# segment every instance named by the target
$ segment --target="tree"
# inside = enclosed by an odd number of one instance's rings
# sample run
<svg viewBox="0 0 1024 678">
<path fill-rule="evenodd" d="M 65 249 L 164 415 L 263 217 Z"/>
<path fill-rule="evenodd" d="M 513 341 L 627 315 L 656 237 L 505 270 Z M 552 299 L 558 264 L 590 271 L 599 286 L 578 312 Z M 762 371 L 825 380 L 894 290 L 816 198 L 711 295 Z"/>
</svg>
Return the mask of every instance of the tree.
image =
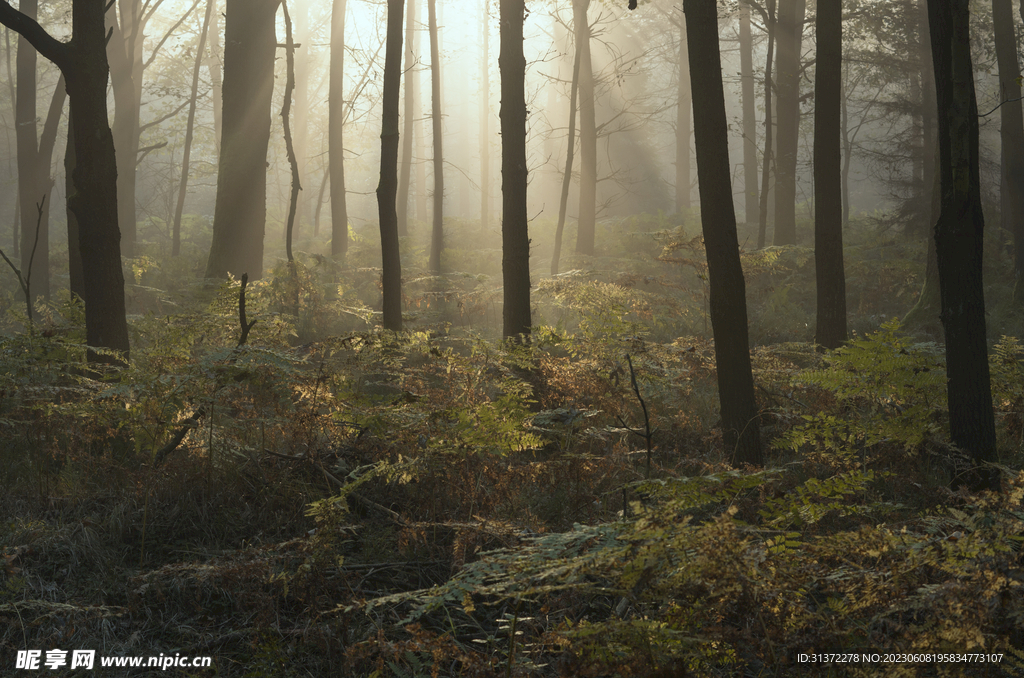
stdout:
<svg viewBox="0 0 1024 678">
<path fill-rule="evenodd" d="M 948 402 L 952 445 L 973 460 L 974 466 L 957 474 L 953 486 L 968 486 L 973 490 L 998 489 L 999 473 L 987 464 L 996 460 L 995 426 L 987 352 L 983 279 L 982 275 L 984 222 L 980 190 L 978 113 L 975 95 L 969 33 L 969 0 L 928 0 L 929 17 L 938 106 L 946 114 L 939 117 L 941 212 L 934 232 L 940 287 L 941 317 L 945 335 Z"/>
<path fill-rule="evenodd" d="M 49 170 L 57 133 L 57 128 L 66 95 L 65 84 L 62 78 L 56 85 L 41 138 L 37 139 L 37 50 L 23 37 L 19 37 L 16 59 L 17 80 L 16 91 L 16 132 L 19 201 L 22 206 L 20 213 L 20 251 L 22 255 L 22 271 L 31 290 L 31 300 L 50 297 L 49 236 L 49 215 L 51 190 L 54 183 Z M 38 0 L 25 0 L 20 3 L 21 11 L 34 21 L 38 14 Z"/>
<path fill-rule="evenodd" d="M 765 67 L 764 90 L 765 125 L 764 146 L 762 161 L 761 184 L 758 211 L 758 230 L 757 249 L 765 248 L 768 216 L 768 202 L 771 189 L 772 169 L 774 165 L 773 150 L 773 132 L 772 93 L 774 84 L 772 78 L 776 18 L 775 17 L 775 0 L 766 0 L 766 11 L 763 17 L 766 27 L 768 44 Z"/>
<path fill-rule="evenodd" d="M 1013 235 L 1015 247 L 1014 266 L 1014 301 L 1024 305 L 1024 116 L 1021 103 L 1020 66 L 1018 60 L 1011 0 L 992 0 L 994 36 L 1000 84 L 1001 180 L 1001 227 Z"/>
<path fill-rule="evenodd" d="M 777 115 L 777 148 L 775 198 L 775 222 L 774 245 L 796 245 L 796 225 L 795 221 L 797 156 L 799 137 L 800 103 L 801 49 L 806 0 L 781 0 L 779 4 L 778 33 L 777 92 L 778 96 Z"/>
<path fill-rule="evenodd" d="M 406 29 L 405 70 L 406 74 L 404 92 L 403 133 L 401 152 L 401 162 L 396 206 L 398 218 L 399 235 L 408 235 L 408 219 L 413 148 L 415 120 L 415 104 L 418 93 L 410 76 L 416 65 L 416 55 L 414 51 L 415 14 L 416 8 L 415 0 L 408 0 L 406 10 Z"/>
<path fill-rule="evenodd" d="M 72 4 L 72 36 L 69 42 L 60 42 L 47 33 L 38 23 L 4 3 L 0 3 L 0 23 L 24 36 L 41 54 L 60 69 L 65 78 L 70 105 L 77 160 L 73 176 L 74 190 L 68 194 L 68 205 L 78 222 L 83 278 L 87 342 L 89 346 L 119 351 L 127 360 L 129 349 L 117 215 L 116 164 L 112 137 L 107 117 L 106 93 L 108 70 L 105 47 L 104 4 L 101 0 L 78 0 Z M 90 361 L 109 362 L 110 358 L 90 352 Z"/>
<path fill-rule="evenodd" d="M 266 218 L 266 180 L 267 154 L 270 138 L 276 40 L 275 17 L 281 0 L 227 0 L 226 6 L 221 150 L 219 164 L 212 244 L 206 272 L 206 278 L 240 277 L 244 272 L 252 279 L 262 278 L 264 241 Z"/>
<path fill-rule="evenodd" d="M 214 7 L 215 0 L 208 0 L 205 14 L 200 32 L 193 73 L 183 152 L 182 168 L 172 230 L 172 256 L 178 256 L 180 252 L 180 229 L 186 194 L 190 167 L 191 150 L 193 139 L 196 111 L 198 100 L 198 90 L 202 64 L 205 52 L 205 46 Z"/>
<path fill-rule="evenodd" d="M 843 233 L 840 136 L 840 114 L 842 90 L 842 0 L 818 0 L 816 24 L 816 63 L 814 93 L 814 150 L 815 262 L 817 289 L 816 342 L 830 350 L 839 347 L 847 338 L 846 297 L 843 251 Z"/>
<path fill-rule="evenodd" d="M 727 123 L 718 36 L 717 0 L 684 0 L 691 81 L 694 93 L 693 115 L 702 227 L 707 255 L 710 290 L 710 310 L 713 330 L 724 442 L 733 464 L 763 464 L 749 350 L 744 278 L 741 266 L 730 178 Z"/>
<path fill-rule="evenodd" d="M 573 15 L 574 39 L 580 47 L 580 64 L 578 82 L 580 129 L 580 184 L 576 250 L 577 254 L 594 255 L 595 243 L 597 188 L 597 136 L 594 77 L 591 53 L 591 32 L 587 14 L 591 0 L 573 0 Z"/>
<path fill-rule="evenodd" d="M 576 41 L 573 63 L 573 68 L 570 87 L 569 118 L 565 167 L 562 176 L 558 218 L 556 228 L 552 260 L 550 272 L 552 276 L 558 274 L 567 207 L 574 160 L 577 105 L 582 51 L 582 42 Z"/>
<path fill-rule="evenodd" d="M 526 63 L 523 48 L 525 0 L 500 0 L 500 32 L 499 65 L 501 80 L 501 93 L 500 124 L 502 143 L 502 201 L 503 335 L 506 339 L 529 335 L 531 326 L 529 253 L 530 243 L 528 226 L 527 195 L 526 127 L 527 113 L 525 90 Z"/>
<path fill-rule="evenodd" d="M 685 21 L 681 17 L 678 21 L 679 35 L 679 50 L 677 84 L 677 102 L 675 164 L 675 203 L 676 211 L 681 213 L 690 209 L 691 203 L 691 163 L 690 159 L 691 137 L 691 120 L 692 100 Z"/>
<path fill-rule="evenodd" d="M 759 213 L 757 178 L 757 164 L 755 86 L 753 64 L 750 12 L 750 3 L 746 1 L 740 3 L 739 43 L 741 66 L 743 145 L 745 223 L 756 224 L 760 222 Z"/>
<path fill-rule="evenodd" d="M 480 171 L 481 193 L 480 224 L 481 230 L 486 230 L 489 224 L 490 202 L 490 135 L 489 131 L 490 113 L 490 67 L 489 44 L 489 2 L 481 3 L 482 11 L 481 79 L 480 141 Z"/>
<path fill-rule="evenodd" d="M 111 33 L 107 48 L 110 68 L 110 81 L 115 104 L 115 115 L 112 129 L 117 159 L 118 177 L 119 222 L 122 232 L 121 248 L 123 256 L 135 256 L 136 230 L 136 180 L 140 149 L 140 140 L 144 129 L 160 122 L 163 118 L 143 125 L 140 120 L 142 101 L 142 84 L 144 71 L 153 61 L 157 52 L 198 5 L 199 0 L 194 0 L 191 6 L 150 52 L 149 57 L 144 59 L 145 29 L 164 0 L 109 0 L 107 17 Z"/>
<path fill-rule="evenodd" d="M 433 199 L 432 229 L 429 262 L 429 268 L 434 273 L 439 273 L 441 269 L 441 255 L 443 248 L 443 202 L 444 198 L 443 143 L 441 100 L 441 66 L 439 53 L 437 20 L 436 15 L 436 0 L 427 0 L 428 8 L 428 28 L 431 56 L 431 94 L 434 190 Z"/>
<path fill-rule="evenodd" d="M 386 49 L 383 91 L 380 174 L 380 179 L 376 192 L 378 207 L 382 254 L 383 322 L 386 329 L 398 332 L 402 330 L 401 301 L 401 267 L 399 238 L 396 205 L 398 151 L 400 138 L 399 127 L 399 90 L 401 83 L 402 37 L 404 0 L 388 0 Z"/>
<path fill-rule="evenodd" d="M 348 248 L 348 222 L 344 164 L 344 125 L 345 121 L 344 88 L 345 19 L 346 7 L 346 0 L 333 0 L 331 27 L 331 41 L 329 87 L 329 148 L 330 194 L 332 217 L 332 257 L 344 262 Z"/>
</svg>

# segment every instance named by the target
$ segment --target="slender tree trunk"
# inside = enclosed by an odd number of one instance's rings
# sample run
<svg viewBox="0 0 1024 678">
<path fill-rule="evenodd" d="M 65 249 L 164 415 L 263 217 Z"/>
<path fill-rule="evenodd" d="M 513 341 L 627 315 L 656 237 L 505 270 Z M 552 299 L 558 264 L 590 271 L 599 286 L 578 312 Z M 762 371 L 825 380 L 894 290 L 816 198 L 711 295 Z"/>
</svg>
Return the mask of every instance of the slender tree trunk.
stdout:
<svg viewBox="0 0 1024 678">
<path fill-rule="evenodd" d="M 1021 102 L 1020 67 L 1017 56 L 1013 14 L 1011 0 L 992 0 L 994 33 L 1000 84 L 1000 99 L 1003 103 L 1000 109 L 1002 170 L 1001 182 L 1002 202 L 1001 227 L 1013 235 L 1015 248 L 1014 265 L 1015 284 L 1014 300 L 1024 306 L 1024 116 Z"/>
<path fill-rule="evenodd" d="M 383 324 L 386 329 L 397 332 L 402 330 L 401 301 L 401 266 L 396 205 L 399 138 L 399 93 L 401 82 L 403 16 L 404 0 L 388 0 L 387 25 L 387 42 L 385 63 L 382 119 L 380 180 L 376 192 L 378 205 L 383 265 L 382 277 L 383 297 Z"/>
<path fill-rule="evenodd" d="M 136 231 L 135 190 L 140 132 L 140 122 L 143 31 L 145 27 L 142 21 L 143 9 L 139 0 L 119 0 L 109 6 L 109 23 L 112 33 L 108 46 L 108 56 L 110 67 L 110 79 L 115 105 L 115 114 L 112 130 L 117 158 L 117 174 L 119 210 L 119 223 L 121 227 L 121 253 L 127 257 L 135 257 Z"/>
<path fill-rule="evenodd" d="M 850 200 L 849 181 L 852 159 L 853 141 L 849 133 L 848 99 L 845 81 L 844 78 L 841 96 L 841 109 L 842 157 L 841 184 L 842 206 L 842 225 L 844 229 L 848 226 L 850 213 Z"/>
<path fill-rule="evenodd" d="M 329 153 L 330 179 L 330 196 L 332 216 L 332 256 L 340 261 L 344 261 L 348 248 L 348 223 L 344 165 L 344 127 L 345 117 L 344 94 L 344 68 L 346 0 L 333 0 L 331 32 L 331 53 L 329 95 Z"/>
<path fill-rule="evenodd" d="M 582 42 L 577 41 L 573 61 L 573 69 L 570 90 L 569 117 L 566 157 L 565 166 L 562 178 L 559 207 L 551 269 L 551 275 L 557 275 L 559 267 L 565 221 L 574 160 L 576 121 L 576 113 L 581 63 Z"/>
<path fill-rule="evenodd" d="M 310 29 L 309 0 L 291 0 L 292 4 L 291 14 L 294 19 L 294 77 L 295 83 L 293 105 L 293 122 L 291 126 L 295 156 L 298 169 L 298 182 L 299 186 L 308 185 L 309 165 L 309 106 L 310 56 L 312 36 Z M 298 240 L 304 224 L 310 221 L 310 197 L 307 192 L 299 194 L 293 228 L 293 246 Z"/>
<path fill-rule="evenodd" d="M 66 201 L 67 232 L 69 256 L 69 286 L 71 294 L 84 301 L 85 295 L 83 268 L 79 241 L 80 233 L 77 218 L 74 212 L 70 207 L 70 201 Z M 77 164 L 74 133 L 74 124 L 69 105 L 69 114 L 67 138 L 65 156 L 65 196 L 70 196 L 74 194 L 75 190 L 73 178 Z"/>
<path fill-rule="evenodd" d="M 408 0 L 406 11 L 405 62 L 405 70 L 406 74 L 404 91 L 403 134 L 401 149 L 401 163 L 396 207 L 398 218 L 399 236 L 408 236 L 408 220 L 413 149 L 415 117 L 415 105 L 417 93 L 410 76 L 416 65 L 416 56 L 414 50 L 414 44 L 416 0 Z"/>
<path fill-rule="evenodd" d="M 12 62 L 10 34 L 10 30 L 4 30 L 6 58 L 6 63 L 8 91 L 11 108 L 12 117 L 16 122 L 18 118 L 17 107 L 17 98 L 15 80 L 12 70 Z M 12 222 L 12 252 L 14 257 L 20 257 L 21 224 L 20 219 L 20 198 L 16 195 L 15 202 L 15 209 L 14 218 Z"/>
<path fill-rule="evenodd" d="M 239 277 L 246 272 L 251 280 L 262 277 L 266 211 L 267 152 L 270 138 L 274 64 L 276 48 L 275 19 L 280 0 L 227 0 L 226 6 L 223 98 L 223 127 L 212 241 L 206 274 L 208 278 Z"/>
<path fill-rule="evenodd" d="M 744 144 L 743 150 L 745 213 L 744 221 L 748 224 L 759 224 L 758 178 L 757 163 L 755 87 L 753 68 L 751 27 L 750 20 L 750 5 L 746 2 L 740 2 L 740 21 L 739 42 L 741 63 L 742 117 Z"/>
<path fill-rule="evenodd" d="M 803 25 L 807 0 L 781 0 L 779 6 L 777 84 L 778 97 L 777 124 L 778 128 L 775 196 L 775 222 L 774 245 L 796 245 L 796 175 L 799 140 L 801 53 Z"/>
<path fill-rule="evenodd" d="M 429 268 L 434 273 L 441 272 L 441 256 L 444 244 L 443 221 L 444 182 L 443 163 L 443 138 L 441 100 L 441 69 L 438 40 L 438 31 L 436 13 L 436 0 L 427 0 L 431 58 L 431 91 L 434 189 L 433 194 L 433 211 L 432 232 L 429 261 Z"/>
<path fill-rule="evenodd" d="M 769 209 L 768 201 L 771 188 L 773 160 L 773 137 L 774 125 L 772 111 L 772 99 L 773 81 L 772 74 L 774 55 L 775 21 L 775 0 L 766 0 L 767 16 L 767 49 L 764 86 L 765 126 L 764 148 L 762 162 L 761 187 L 758 213 L 759 217 L 757 249 L 763 249 L 766 244 L 767 221 Z"/>
<path fill-rule="evenodd" d="M 281 115 L 287 156 L 291 170 L 291 178 L 289 208 L 285 229 L 286 255 L 292 274 L 296 273 L 294 266 L 293 245 L 297 220 L 301 187 L 300 163 L 297 154 L 291 128 L 291 111 L 293 98 L 296 87 L 296 45 L 293 40 L 292 24 L 287 4 L 283 1 L 282 6 L 286 32 L 285 48 L 286 52 L 286 86 Z M 296 315 L 298 315 L 298 298 L 295 302 Z M 298 294 L 297 284 L 294 291 Z"/>
<path fill-rule="evenodd" d="M 502 221 L 503 283 L 503 336 L 507 338 L 528 337 L 531 327 L 529 252 L 530 248 L 527 203 L 526 118 L 525 75 L 526 63 L 523 51 L 525 0 L 500 0 L 500 35 L 499 66 L 501 77 L 501 98 L 500 119 L 502 143 L 502 193 L 503 215 Z"/>
<path fill-rule="evenodd" d="M 987 464 L 997 460 L 994 418 L 986 340 L 984 292 L 982 275 L 984 222 L 980 191 L 978 114 L 974 88 L 969 29 L 969 0 L 928 0 L 938 108 L 947 113 L 939 117 L 940 170 L 942 191 L 941 212 L 935 231 L 935 238 L 946 349 L 947 389 L 952 444 L 972 459 L 973 467 L 958 470 L 953 486 L 969 486 L 974 491 L 999 488 L 999 472 Z"/>
<path fill-rule="evenodd" d="M 702 226 L 707 254 L 710 289 L 710 307 L 714 338 L 724 442 L 733 464 L 763 464 L 749 350 L 744 280 L 740 259 L 732 194 L 728 147 L 728 133 L 718 36 L 717 0 L 684 0 L 687 30 L 691 80 L 694 92 L 694 127 Z"/>
<path fill-rule="evenodd" d="M 573 0 L 573 18 L 575 39 L 581 46 L 579 85 L 580 125 L 580 198 L 578 219 L 576 253 L 593 256 L 595 252 L 597 162 L 597 140 L 595 90 L 590 44 L 590 27 L 587 13 L 591 0 Z"/>
<path fill-rule="evenodd" d="M 202 64 L 205 53 L 205 46 L 213 12 L 215 0 L 208 0 L 206 11 L 200 33 L 193 73 L 191 92 L 184 143 L 182 167 L 174 215 L 172 235 L 172 256 L 180 255 L 181 221 L 185 202 L 190 166 L 191 147 L 193 142 L 195 117 L 198 100 L 198 88 Z"/>
<path fill-rule="evenodd" d="M 838 348 L 847 338 L 846 294 L 843 251 L 840 112 L 842 93 L 842 0 L 817 0 L 816 32 L 817 40 L 815 82 L 814 145 L 815 255 L 817 292 L 816 342 L 828 349 Z"/>
<path fill-rule="evenodd" d="M 425 124 L 422 105 L 416 103 L 415 117 L 412 161 L 414 162 L 416 171 L 415 186 L 416 219 L 421 222 L 427 222 L 427 196 L 426 161 L 427 154 Z M 411 88 L 414 93 L 414 102 L 420 102 L 422 93 L 420 82 L 420 70 L 414 69 L 410 74 Z M 422 54 L 421 45 L 422 31 L 416 31 L 413 37 L 414 47 L 414 53 L 418 55 Z"/>
<path fill-rule="evenodd" d="M 485 231 L 489 227 L 490 209 L 490 134 L 489 130 L 490 116 L 490 95 L 489 14 L 489 1 L 481 2 L 482 12 L 481 80 L 481 95 L 480 132 L 481 194 L 480 221 L 481 229 Z"/>
<path fill-rule="evenodd" d="M 220 152 L 222 132 L 222 54 L 220 36 L 220 21 L 219 0 L 214 0 L 214 7 L 209 32 L 211 51 L 209 61 L 209 72 L 211 83 L 211 93 L 215 134 L 215 141 L 218 157 Z"/>
<path fill-rule="evenodd" d="M 675 185 L 675 205 L 677 213 L 683 213 L 691 208 L 691 125 L 692 101 L 686 33 L 685 18 L 679 17 L 679 48 L 677 86 L 677 105 L 675 162 L 676 166 Z"/>
</svg>

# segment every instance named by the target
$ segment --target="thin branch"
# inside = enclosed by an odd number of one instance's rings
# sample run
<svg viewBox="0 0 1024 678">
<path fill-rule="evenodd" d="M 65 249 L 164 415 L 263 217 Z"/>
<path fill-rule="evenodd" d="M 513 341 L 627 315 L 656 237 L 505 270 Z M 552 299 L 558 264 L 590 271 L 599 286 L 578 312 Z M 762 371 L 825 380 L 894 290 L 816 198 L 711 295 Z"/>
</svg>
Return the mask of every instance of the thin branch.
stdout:
<svg viewBox="0 0 1024 678">
<path fill-rule="evenodd" d="M 192 7 L 186 12 L 182 16 L 164 35 L 158 43 L 152 50 L 151 54 L 148 60 L 143 64 L 142 69 L 145 70 L 152 64 L 162 47 L 171 35 L 176 32 L 185 20 L 189 17 L 199 4 L 200 0 L 194 0 Z M 152 16 L 152 12 L 145 20 L 146 22 Z M 156 8 L 154 7 L 154 13 Z"/>
<path fill-rule="evenodd" d="M 163 122 L 164 121 L 175 116 L 182 111 L 189 102 L 188 98 L 186 101 L 181 104 L 171 112 L 152 121 L 141 125 L 139 129 L 140 133 Z"/>
<path fill-rule="evenodd" d="M 146 156 L 151 152 L 167 146 L 168 141 L 164 141 L 159 143 L 149 146 L 138 149 L 139 156 L 136 161 L 136 166 L 140 165 Z"/>
</svg>

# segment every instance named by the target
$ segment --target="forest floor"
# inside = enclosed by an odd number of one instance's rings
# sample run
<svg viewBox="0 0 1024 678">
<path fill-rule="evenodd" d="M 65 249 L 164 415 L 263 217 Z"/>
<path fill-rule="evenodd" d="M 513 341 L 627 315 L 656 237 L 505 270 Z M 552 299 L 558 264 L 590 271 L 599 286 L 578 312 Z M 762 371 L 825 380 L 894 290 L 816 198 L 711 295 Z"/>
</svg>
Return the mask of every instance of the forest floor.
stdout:
<svg viewBox="0 0 1024 678">
<path fill-rule="evenodd" d="M 1024 347 L 1018 342 L 1024 323 L 995 284 L 989 297 L 992 381 L 998 428 L 1002 492 L 976 495 L 955 486 L 967 461 L 948 445 L 943 349 L 935 328 L 900 325 L 921 287 L 921 252 L 893 234 L 862 226 L 846 247 L 852 341 L 837 352 L 820 353 L 813 344 L 813 251 L 795 246 L 744 253 L 753 362 L 766 467 L 732 468 L 717 425 L 718 395 L 700 238 L 654 216 L 635 218 L 601 234 L 605 255 L 569 261 L 568 272 L 539 280 L 534 291 L 536 329 L 529 345 L 500 343 L 492 332 L 500 311 L 494 252 L 447 251 L 449 276 L 418 275 L 415 249 L 406 271 L 407 332 L 397 335 L 374 328 L 378 268 L 358 245 L 346 271 L 315 255 L 248 286 L 249 317 L 259 322 L 239 346 L 238 283 L 207 291 L 186 282 L 197 260 L 139 257 L 129 270 L 133 353 L 130 367 L 104 375 L 83 371 L 82 309 L 71 303 L 40 304 L 41 318 L 27 331 L 14 291 L 7 291 L 0 347 L 0 675 L 17 675 L 18 652 L 37 650 L 47 675 L 85 675 L 69 667 L 73 650 L 95 650 L 95 675 L 124 676 L 1007 676 L 1024 675 Z M 161 667 L 103 667 L 102 659 L 157 657 Z M 181 658 L 210 657 L 209 667 L 184 666 Z M 1009 262 L 993 251 L 994 281 Z"/>
</svg>

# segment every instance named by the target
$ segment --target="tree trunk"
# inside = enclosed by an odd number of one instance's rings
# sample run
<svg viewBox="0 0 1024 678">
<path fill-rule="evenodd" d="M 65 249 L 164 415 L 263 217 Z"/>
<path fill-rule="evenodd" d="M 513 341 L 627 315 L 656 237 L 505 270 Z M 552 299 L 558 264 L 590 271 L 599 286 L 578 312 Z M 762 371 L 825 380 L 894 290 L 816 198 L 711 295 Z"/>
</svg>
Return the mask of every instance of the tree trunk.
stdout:
<svg viewBox="0 0 1024 678">
<path fill-rule="evenodd" d="M 847 340 L 846 294 L 843 251 L 840 114 L 842 91 L 842 0 L 818 0 L 816 26 L 817 41 L 815 78 L 814 149 L 815 261 L 817 287 L 816 341 L 820 345 L 833 350 Z"/>
<path fill-rule="evenodd" d="M 415 103 L 418 92 L 414 89 L 410 75 L 416 66 L 416 56 L 414 51 L 415 15 L 416 7 L 415 0 L 408 0 L 406 11 L 405 60 L 405 70 L 406 74 L 404 90 L 403 133 L 401 148 L 401 164 L 396 205 L 399 235 L 404 236 L 408 235 L 408 220 L 413 149 L 413 132 L 415 121 Z"/>
<path fill-rule="evenodd" d="M 581 47 L 579 86 L 580 128 L 580 199 L 578 217 L 576 253 L 593 256 L 595 252 L 597 166 L 597 136 L 595 102 L 595 87 L 590 46 L 590 27 L 587 13 L 591 0 L 573 0 L 573 12 L 574 38 Z"/>
<path fill-rule="evenodd" d="M 67 223 L 67 234 L 69 255 L 69 287 L 72 295 L 84 301 L 85 293 L 84 278 L 80 247 L 80 234 L 77 219 L 67 200 L 65 207 Z M 65 159 L 65 196 L 72 196 L 75 191 L 73 178 L 77 164 L 74 133 L 74 124 L 69 108 L 69 115 Z"/>
<path fill-rule="evenodd" d="M 1016 40 L 1011 0 L 992 0 L 994 34 L 1000 84 L 1000 110 L 1002 170 L 1001 183 L 1002 204 L 1001 227 L 1012 234 L 1014 239 L 1014 299 L 1019 304 L 1024 304 L 1024 118 L 1021 101 L 1020 69 L 1016 48 Z"/>
<path fill-rule="evenodd" d="M 401 82 L 403 14 L 404 0 L 388 0 L 387 25 L 387 39 L 383 91 L 383 101 L 381 143 L 380 178 L 376 192 L 378 205 L 382 252 L 383 324 L 386 329 L 398 332 L 402 330 L 401 301 L 401 266 L 396 205 L 397 189 L 397 167 L 400 136 L 399 129 L 399 93 Z"/>
<path fill-rule="evenodd" d="M 502 220 L 503 308 L 503 335 L 506 339 L 529 335 L 531 326 L 529 253 L 530 245 L 528 226 L 527 197 L 526 125 L 527 113 L 525 91 L 526 62 L 523 49 L 524 35 L 525 0 L 500 0 L 500 33 L 499 66 L 501 78 L 501 97 L 500 120 L 502 144 L 502 194 L 503 216 Z"/>
<path fill-rule="evenodd" d="M 760 224 L 757 181 L 758 181 L 757 160 L 755 86 L 753 70 L 751 29 L 750 20 L 750 7 L 748 2 L 740 2 L 740 21 L 739 42 L 741 67 L 743 146 L 745 224 Z"/>
<path fill-rule="evenodd" d="M 11 31 L 4 30 L 8 92 L 11 106 L 12 119 L 17 120 L 17 99 L 15 79 L 12 69 L 12 60 L 10 35 Z M 13 257 L 20 257 L 21 224 L 20 219 L 20 198 L 15 195 L 15 203 L 14 218 L 12 222 L 12 238 L 11 242 Z M 15 179 L 17 178 L 15 169 Z"/>
<path fill-rule="evenodd" d="M 219 158 L 222 132 L 222 54 L 220 40 L 220 12 L 218 8 L 219 0 L 214 0 L 214 7 L 209 32 L 211 51 L 209 63 L 209 71 L 211 83 L 211 95 L 213 112 L 216 150 Z"/>
<path fill-rule="evenodd" d="M 740 260 L 730 178 L 727 123 L 718 36 L 717 0 L 684 0 L 691 79 L 694 93 L 693 113 L 702 227 L 707 254 L 710 289 L 710 309 L 714 335 L 724 443 L 733 464 L 763 464 L 749 350 L 744 280 Z"/>
<path fill-rule="evenodd" d="M 435 274 L 441 272 L 441 255 L 443 248 L 443 211 L 444 189 L 442 112 L 441 107 L 441 66 L 439 54 L 438 35 L 436 12 L 436 0 L 427 0 L 428 8 L 428 30 L 430 38 L 431 60 L 431 90 L 433 157 L 433 171 L 434 179 L 432 229 L 429 262 L 429 269 Z"/>
<path fill-rule="evenodd" d="M 344 164 L 344 142 L 343 137 L 345 117 L 344 94 L 344 69 L 346 0 L 333 0 L 331 31 L 331 45 L 329 95 L 329 142 L 330 196 L 332 216 L 332 257 L 343 262 L 348 252 L 348 224 Z"/>
<path fill-rule="evenodd" d="M 777 114 L 778 137 L 777 148 L 775 196 L 775 222 L 774 245 L 796 245 L 796 174 L 799 139 L 801 55 L 803 24 L 807 0 L 781 0 L 779 6 L 778 38 L 777 91 L 778 95 Z"/>
<path fill-rule="evenodd" d="M 684 213 L 691 208 L 691 125 L 692 102 L 685 20 L 680 16 L 678 25 L 679 29 L 679 45 L 677 87 L 677 99 L 675 147 L 675 207 L 677 213 Z"/>
<path fill-rule="evenodd" d="M 143 21 L 144 11 L 139 0 L 119 0 L 109 6 L 108 20 L 112 33 L 108 45 L 108 55 L 111 87 L 115 104 L 115 114 L 112 130 L 117 161 L 118 218 L 122 233 L 121 252 L 126 257 L 135 257 L 136 232 L 135 189 L 139 143 L 141 135 L 140 125 L 143 33 L 145 26 Z"/>
<path fill-rule="evenodd" d="M 310 29 L 309 9 L 309 0 L 292 0 L 291 14 L 294 21 L 294 87 L 292 132 L 294 151 L 298 173 L 297 181 L 300 186 L 308 185 L 309 109 L 310 52 L 312 37 Z M 292 236 L 293 245 L 298 241 L 304 223 L 308 223 L 310 215 L 309 205 L 311 192 L 301 193 L 297 202 Z"/>
<path fill-rule="evenodd" d="M 774 125 L 772 111 L 772 94 L 773 84 L 772 73 L 774 54 L 775 22 L 775 0 L 766 0 L 767 10 L 767 49 L 764 86 L 765 126 L 764 148 L 762 161 L 761 188 L 758 212 L 759 216 L 757 248 L 762 250 L 766 244 L 766 238 L 769 195 L 772 188 L 771 184 L 773 163 L 773 133 Z"/>
<path fill-rule="evenodd" d="M 563 236 L 574 158 L 576 122 L 576 113 L 581 63 L 582 42 L 577 41 L 574 55 L 572 76 L 570 88 L 569 119 L 565 167 L 562 176 L 558 219 L 556 227 L 554 246 L 551 268 L 551 276 L 558 275 Z"/>
<path fill-rule="evenodd" d="M 223 100 L 223 129 L 211 249 L 206 272 L 208 278 L 240 277 L 245 272 L 252 280 L 262 278 L 266 209 L 267 153 L 270 137 L 276 43 L 275 16 L 281 0 L 226 0 Z"/>
<path fill-rule="evenodd" d="M 969 0 L 928 0 L 938 108 L 946 114 L 939 117 L 940 172 L 942 192 L 940 217 L 935 229 L 935 238 L 947 363 L 947 388 L 952 444 L 973 460 L 973 467 L 959 470 L 953 481 L 954 486 L 966 486 L 976 491 L 999 488 L 999 473 L 985 464 L 996 462 L 996 440 L 987 351 L 982 270 L 984 222 L 980 191 L 978 114 L 974 88 L 969 31 Z"/>
<path fill-rule="evenodd" d="M 112 138 L 107 120 L 106 91 L 108 71 L 105 47 L 106 37 L 103 2 L 77 2 L 72 5 L 72 40 L 62 44 L 44 31 L 38 24 L 5 3 L 0 3 L 0 22 L 25 36 L 42 55 L 55 63 L 65 76 L 72 114 L 75 153 L 78 159 L 73 178 L 74 190 L 68 197 L 68 204 L 78 220 L 85 295 L 86 334 L 88 346 L 119 351 L 127 360 L 129 349 L 117 215 L 116 166 Z M 100 362 L 120 362 L 115 358 L 98 355 L 90 350 L 89 360 Z"/>
<path fill-rule="evenodd" d="M 200 33 L 193 73 L 190 99 L 184 143 L 182 167 L 172 229 L 172 256 L 178 256 L 180 252 L 180 238 L 181 220 L 185 202 L 190 166 L 190 158 L 194 132 L 195 117 L 198 100 L 198 88 L 207 37 L 214 7 L 215 0 L 208 0 L 206 11 Z"/>
<path fill-rule="evenodd" d="M 489 225 L 490 209 L 490 134 L 489 130 L 490 114 L 490 97 L 489 14 L 489 2 L 482 2 L 481 88 L 480 138 L 481 188 L 480 225 L 485 232 Z"/>
</svg>

